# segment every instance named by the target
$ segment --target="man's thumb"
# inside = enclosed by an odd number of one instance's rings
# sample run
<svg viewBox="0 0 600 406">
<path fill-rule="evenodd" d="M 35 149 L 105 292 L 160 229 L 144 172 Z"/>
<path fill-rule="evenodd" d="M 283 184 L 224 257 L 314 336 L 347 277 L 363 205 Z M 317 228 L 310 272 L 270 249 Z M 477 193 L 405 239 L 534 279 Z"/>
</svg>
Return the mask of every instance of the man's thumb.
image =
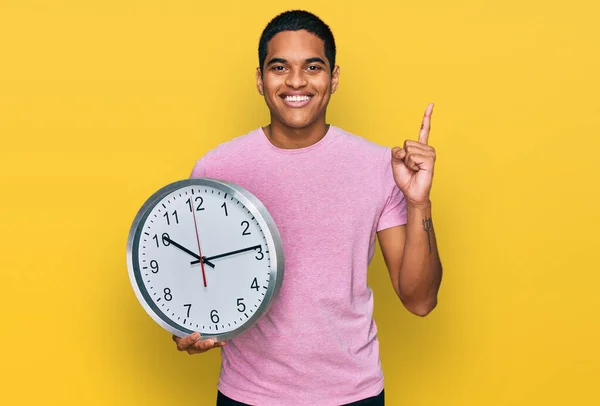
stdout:
<svg viewBox="0 0 600 406">
<path fill-rule="evenodd" d="M 393 163 L 397 163 L 401 161 L 405 158 L 406 154 L 406 151 L 403 149 L 399 147 L 395 147 L 392 151 L 392 161 Z"/>
</svg>

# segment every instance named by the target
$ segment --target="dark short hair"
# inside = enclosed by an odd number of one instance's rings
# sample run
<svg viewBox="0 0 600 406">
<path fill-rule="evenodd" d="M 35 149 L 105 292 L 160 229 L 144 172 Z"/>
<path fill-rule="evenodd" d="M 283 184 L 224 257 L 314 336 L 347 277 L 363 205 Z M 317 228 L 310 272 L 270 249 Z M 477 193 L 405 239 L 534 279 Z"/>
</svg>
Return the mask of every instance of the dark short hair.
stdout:
<svg viewBox="0 0 600 406">
<path fill-rule="evenodd" d="M 307 11 L 301 10 L 291 10 L 282 13 L 273 18 L 264 29 L 260 38 L 258 50 L 259 65 L 262 72 L 267 53 L 267 46 L 270 40 L 278 33 L 284 31 L 292 31 L 305 30 L 313 34 L 324 41 L 324 46 L 325 54 L 330 64 L 331 70 L 333 71 L 335 64 L 336 48 L 333 34 L 328 25 L 323 22 L 319 17 Z"/>
</svg>

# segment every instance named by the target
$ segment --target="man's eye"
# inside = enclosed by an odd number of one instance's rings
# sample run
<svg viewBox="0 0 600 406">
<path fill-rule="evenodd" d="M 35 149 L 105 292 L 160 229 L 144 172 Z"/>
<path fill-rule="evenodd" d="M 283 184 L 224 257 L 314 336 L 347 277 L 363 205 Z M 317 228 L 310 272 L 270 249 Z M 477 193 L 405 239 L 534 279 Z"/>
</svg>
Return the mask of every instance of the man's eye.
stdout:
<svg viewBox="0 0 600 406">
<path fill-rule="evenodd" d="M 283 71 L 285 68 L 282 66 L 275 66 L 271 69 L 278 71 Z"/>
<path fill-rule="evenodd" d="M 308 70 L 313 71 L 317 71 L 323 69 L 320 66 L 316 65 L 310 65 L 309 67 L 308 65 Z"/>
</svg>

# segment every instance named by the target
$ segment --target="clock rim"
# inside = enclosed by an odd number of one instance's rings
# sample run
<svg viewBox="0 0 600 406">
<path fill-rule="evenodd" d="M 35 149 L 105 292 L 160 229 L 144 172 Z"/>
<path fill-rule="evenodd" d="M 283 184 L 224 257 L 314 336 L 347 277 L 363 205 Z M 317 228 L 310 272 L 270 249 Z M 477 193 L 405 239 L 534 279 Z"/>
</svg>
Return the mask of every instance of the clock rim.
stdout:
<svg viewBox="0 0 600 406">
<path fill-rule="evenodd" d="M 241 326 L 227 332 L 215 334 L 207 333 L 201 333 L 201 339 L 212 339 L 217 342 L 225 341 L 239 335 L 253 326 L 268 312 L 280 291 L 284 275 L 284 256 L 283 245 L 280 233 L 272 217 L 264 205 L 255 195 L 245 188 L 235 183 L 214 178 L 202 177 L 179 180 L 165 185 L 151 195 L 144 203 L 138 211 L 131 225 L 126 248 L 127 264 L 130 282 L 138 300 L 148 315 L 164 329 L 179 337 L 184 337 L 195 331 L 181 326 L 165 314 L 156 306 L 147 293 L 147 298 L 140 288 L 137 273 L 141 273 L 138 266 L 137 272 L 134 265 L 134 258 L 139 248 L 139 242 L 145 221 L 153 209 L 163 198 L 177 190 L 191 186 L 204 186 L 211 187 L 231 195 L 242 203 L 258 221 L 260 227 L 265 236 L 270 253 L 274 253 L 271 257 L 271 264 L 268 288 L 261 304 L 251 317 L 246 320 Z M 140 282 L 146 292 L 143 281 Z"/>
</svg>

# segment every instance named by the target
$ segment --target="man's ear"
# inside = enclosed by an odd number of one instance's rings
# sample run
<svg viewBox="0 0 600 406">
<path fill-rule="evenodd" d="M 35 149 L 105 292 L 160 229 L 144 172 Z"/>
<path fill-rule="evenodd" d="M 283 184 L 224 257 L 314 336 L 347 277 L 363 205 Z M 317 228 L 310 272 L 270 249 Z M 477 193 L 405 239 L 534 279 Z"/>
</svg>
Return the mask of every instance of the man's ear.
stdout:
<svg viewBox="0 0 600 406">
<path fill-rule="evenodd" d="M 262 73 L 260 68 L 257 68 L 256 73 L 257 88 L 260 95 L 264 96 L 263 83 L 262 77 Z"/>
<path fill-rule="evenodd" d="M 331 84 L 331 93 L 334 93 L 336 90 L 338 86 L 339 81 L 340 69 L 338 65 L 336 65 L 332 73 Z"/>
</svg>

